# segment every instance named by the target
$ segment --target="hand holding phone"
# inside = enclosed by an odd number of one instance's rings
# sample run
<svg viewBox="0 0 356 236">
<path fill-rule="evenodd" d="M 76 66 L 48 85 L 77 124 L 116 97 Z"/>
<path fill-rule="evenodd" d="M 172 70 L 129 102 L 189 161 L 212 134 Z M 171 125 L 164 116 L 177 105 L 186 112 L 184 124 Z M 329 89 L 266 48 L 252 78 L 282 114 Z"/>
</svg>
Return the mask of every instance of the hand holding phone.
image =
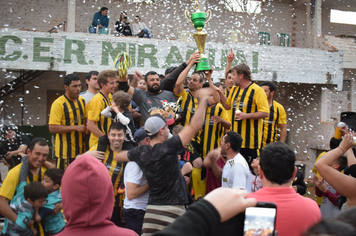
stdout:
<svg viewBox="0 0 356 236">
<path fill-rule="evenodd" d="M 275 225 L 277 208 L 274 203 L 264 202 L 258 202 L 256 207 L 250 207 L 246 208 L 245 214 L 244 229 L 244 235 L 247 236 L 253 235 L 254 236 L 275 236 Z"/>
</svg>

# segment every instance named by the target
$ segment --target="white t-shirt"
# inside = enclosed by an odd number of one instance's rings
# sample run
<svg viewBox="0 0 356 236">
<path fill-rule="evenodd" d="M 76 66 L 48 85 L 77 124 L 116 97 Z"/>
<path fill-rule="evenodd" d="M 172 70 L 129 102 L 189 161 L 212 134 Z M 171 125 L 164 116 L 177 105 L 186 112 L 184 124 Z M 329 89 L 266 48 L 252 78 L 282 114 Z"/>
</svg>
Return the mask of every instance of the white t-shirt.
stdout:
<svg viewBox="0 0 356 236">
<path fill-rule="evenodd" d="M 248 164 L 243 156 L 239 153 L 234 157 L 234 158 L 227 161 L 223 169 L 222 174 L 222 187 L 231 188 L 238 188 L 245 189 L 249 192 L 251 192 L 251 179 L 250 172 Z"/>
<path fill-rule="evenodd" d="M 92 93 L 87 90 L 82 92 L 81 91 L 80 96 L 82 96 L 85 100 L 87 105 L 87 107 L 90 101 L 96 94 Z"/>
<path fill-rule="evenodd" d="M 125 168 L 124 175 L 124 184 L 127 185 L 127 182 L 137 184 L 141 186 L 147 183 L 147 181 L 143 175 L 143 173 L 139 167 L 135 162 L 131 161 L 132 162 L 128 162 Z M 144 194 L 137 198 L 129 200 L 126 196 L 124 202 L 124 208 L 127 209 L 137 209 L 146 210 L 147 204 L 148 203 L 149 191 L 148 191 L 144 193 Z"/>
</svg>

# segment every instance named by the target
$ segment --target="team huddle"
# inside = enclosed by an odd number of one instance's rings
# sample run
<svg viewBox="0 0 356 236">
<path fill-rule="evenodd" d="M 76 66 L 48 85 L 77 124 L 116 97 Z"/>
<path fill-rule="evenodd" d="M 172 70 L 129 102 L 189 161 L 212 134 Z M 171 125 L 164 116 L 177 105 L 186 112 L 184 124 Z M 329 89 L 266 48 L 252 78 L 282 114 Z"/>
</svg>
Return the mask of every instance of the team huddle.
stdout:
<svg viewBox="0 0 356 236">
<path fill-rule="evenodd" d="M 162 230 L 177 218 L 185 213 L 187 205 L 199 200 L 215 189 L 220 187 L 245 189 L 249 192 L 258 190 L 252 184 L 257 182 L 255 178 L 261 150 L 268 144 L 278 141 L 285 142 L 287 134 L 287 122 L 285 110 L 281 104 L 272 99 L 277 86 L 268 80 L 260 85 L 253 83 L 249 66 L 243 63 L 232 67 L 235 54 L 231 51 L 228 56 L 225 83 L 213 83 L 212 78 L 213 69 L 210 71 L 189 73 L 192 68 L 200 59 L 200 52 L 193 53 L 188 60 L 177 67 L 167 69 L 165 76 L 160 76 L 152 70 L 143 76 L 137 71 L 130 82 L 127 78 L 121 78 L 115 70 L 90 71 L 85 79 L 89 89 L 81 94 L 81 82 L 79 76 L 69 73 L 64 79 L 65 94 L 54 101 L 51 107 L 48 126 L 51 133 L 56 134 L 54 147 L 58 173 L 50 173 L 54 165 L 45 161 L 50 148 L 44 139 L 33 139 L 28 148 L 26 161 L 12 169 L 0 189 L 0 204 L 4 205 L 5 200 L 21 203 L 21 208 L 10 203 L 2 213 L 8 219 L 2 232 L 12 235 L 26 230 L 26 235 L 42 235 L 49 234 L 68 235 L 70 228 L 60 217 L 55 220 L 43 220 L 53 215 L 60 216 L 62 207 L 60 186 L 63 172 L 64 176 L 79 164 L 79 160 L 88 158 L 85 153 L 98 159 L 109 173 L 113 192 L 113 202 L 110 220 L 118 226 L 125 226 L 140 235 L 148 235 Z M 26 227 L 33 217 L 36 221 L 34 231 Z M 63 209 L 67 220 L 67 211 Z M 42 181 L 42 185 L 34 184 Z M 89 170 L 84 170 L 80 175 Z M 46 185 L 46 181 L 52 184 Z"/>
</svg>

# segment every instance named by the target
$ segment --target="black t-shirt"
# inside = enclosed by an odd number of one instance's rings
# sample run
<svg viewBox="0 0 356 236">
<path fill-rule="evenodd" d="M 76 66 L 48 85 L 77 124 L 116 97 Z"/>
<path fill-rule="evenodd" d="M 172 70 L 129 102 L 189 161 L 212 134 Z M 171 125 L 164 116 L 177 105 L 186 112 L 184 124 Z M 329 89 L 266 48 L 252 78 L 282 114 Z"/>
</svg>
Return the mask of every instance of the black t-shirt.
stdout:
<svg viewBox="0 0 356 236">
<path fill-rule="evenodd" d="M 13 144 L 11 143 L 7 140 L 4 141 L 1 146 L 0 151 L 0 155 L 3 157 L 5 157 L 6 153 L 10 151 L 13 151 L 18 150 L 21 145 L 25 145 L 28 146 L 30 142 L 29 138 L 27 136 L 23 135 L 17 135 L 17 137 Z"/>
<path fill-rule="evenodd" d="M 188 200 L 186 194 L 185 186 L 180 169 L 177 153 L 183 149 L 182 143 L 178 135 L 174 135 L 173 137 L 161 143 L 154 145 L 153 147 L 149 145 L 143 145 L 130 150 L 127 155 L 130 161 L 134 161 L 138 164 L 147 180 L 150 190 L 148 204 L 153 205 L 180 205 L 187 204 Z"/>
</svg>

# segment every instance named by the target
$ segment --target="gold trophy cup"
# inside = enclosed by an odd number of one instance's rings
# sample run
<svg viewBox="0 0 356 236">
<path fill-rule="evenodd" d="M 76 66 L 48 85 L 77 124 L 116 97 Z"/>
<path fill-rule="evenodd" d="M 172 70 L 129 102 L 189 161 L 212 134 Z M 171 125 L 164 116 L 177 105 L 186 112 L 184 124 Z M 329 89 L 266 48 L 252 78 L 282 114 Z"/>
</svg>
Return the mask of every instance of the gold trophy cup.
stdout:
<svg viewBox="0 0 356 236">
<path fill-rule="evenodd" d="M 209 10 L 205 13 L 206 12 L 200 12 L 199 9 L 199 5 L 198 0 L 195 0 L 194 7 L 196 11 L 190 15 L 189 11 L 185 10 L 184 14 L 188 21 L 192 23 L 197 31 L 199 31 L 193 34 L 193 35 L 195 39 L 198 49 L 201 55 L 201 58 L 199 63 L 198 63 L 195 71 L 206 71 L 211 70 L 211 68 L 209 64 L 207 56 L 204 54 L 205 48 L 205 43 L 207 34 L 206 32 L 202 32 L 203 27 L 204 29 L 205 23 L 209 22 L 212 16 L 212 14 L 211 10 Z"/>
</svg>

